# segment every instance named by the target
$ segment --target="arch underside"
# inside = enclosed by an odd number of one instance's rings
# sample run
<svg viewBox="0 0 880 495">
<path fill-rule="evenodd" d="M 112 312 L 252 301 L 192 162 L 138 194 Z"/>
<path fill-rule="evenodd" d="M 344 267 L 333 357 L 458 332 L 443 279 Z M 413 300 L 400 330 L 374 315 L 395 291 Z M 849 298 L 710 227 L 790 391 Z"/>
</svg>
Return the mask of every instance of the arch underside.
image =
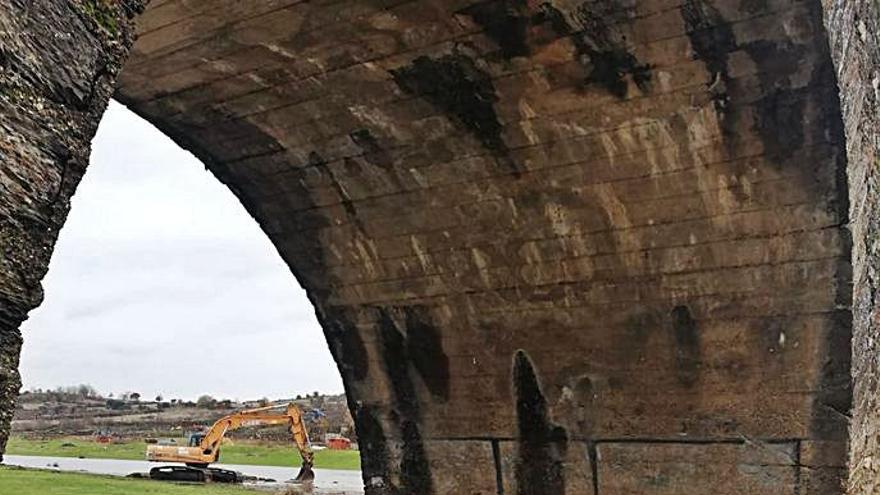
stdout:
<svg viewBox="0 0 880 495">
<path fill-rule="evenodd" d="M 835 78 L 818 1 L 578 0 L 317 1 L 155 0 L 137 20 L 139 36 L 117 84 L 117 98 L 200 158 L 254 216 L 310 296 L 345 384 L 359 435 L 367 493 L 774 494 L 838 493 L 845 474 L 851 320 L 845 148 Z"/>
</svg>

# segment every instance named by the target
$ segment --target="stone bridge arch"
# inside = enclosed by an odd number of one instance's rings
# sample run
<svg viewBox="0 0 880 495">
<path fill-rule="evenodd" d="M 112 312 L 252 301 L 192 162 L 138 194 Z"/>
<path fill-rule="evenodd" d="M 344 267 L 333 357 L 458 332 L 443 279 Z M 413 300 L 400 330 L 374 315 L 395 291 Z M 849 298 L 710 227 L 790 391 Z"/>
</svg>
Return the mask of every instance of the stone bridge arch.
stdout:
<svg viewBox="0 0 880 495">
<path fill-rule="evenodd" d="M 18 0 L 3 0 L 5 82 L 4 111 L 4 153 L 20 160 L 2 166 L 1 244 L 8 252 L 0 277 L 4 420 L 17 387 L 18 324 L 38 301 L 39 282 L 87 156 L 87 145 L 136 30 L 138 35 L 116 84 L 115 97 L 200 158 L 259 222 L 312 300 L 346 387 L 359 435 L 367 493 L 672 494 L 705 492 L 771 494 L 842 493 L 850 402 L 851 275 L 845 147 L 835 74 L 819 1 L 595 0 L 267 1 L 263 2 L 156 0 L 142 13 L 137 2 L 60 1 L 30 8 Z M 69 37 L 48 46 L 42 35 L 63 28 Z"/>
</svg>

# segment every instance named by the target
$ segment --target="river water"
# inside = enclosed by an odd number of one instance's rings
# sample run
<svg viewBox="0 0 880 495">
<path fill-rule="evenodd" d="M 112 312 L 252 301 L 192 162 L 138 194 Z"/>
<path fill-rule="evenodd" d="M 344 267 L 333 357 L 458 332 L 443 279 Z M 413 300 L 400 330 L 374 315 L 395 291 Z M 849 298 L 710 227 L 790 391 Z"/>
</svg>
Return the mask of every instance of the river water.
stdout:
<svg viewBox="0 0 880 495">
<path fill-rule="evenodd" d="M 5 455 L 3 463 L 7 465 L 34 468 L 50 469 L 120 476 L 125 476 L 132 473 L 146 473 L 158 464 L 145 461 L 102 459 L 85 459 L 62 457 Z M 345 494 L 364 494 L 360 471 L 315 469 L 315 494 L 328 495 Z M 213 464 L 212 466 L 241 472 L 247 475 L 274 479 L 280 482 L 291 479 L 298 473 L 298 468 L 291 468 L 268 466 Z"/>
</svg>

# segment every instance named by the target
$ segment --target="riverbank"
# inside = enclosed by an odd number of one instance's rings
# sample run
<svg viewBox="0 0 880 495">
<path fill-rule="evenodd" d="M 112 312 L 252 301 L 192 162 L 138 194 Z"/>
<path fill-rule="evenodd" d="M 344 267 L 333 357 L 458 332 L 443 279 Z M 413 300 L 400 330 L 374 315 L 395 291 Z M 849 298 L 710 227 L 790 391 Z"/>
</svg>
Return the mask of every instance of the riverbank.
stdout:
<svg viewBox="0 0 880 495">
<path fill-rule="evenodd" d="M 6 453 L 12 455 L 130 460 L 144 460 L 146 446 L 145 442 L 129 441 L 106 444 L 100 444 L 89 438 L 65 437 L 43 440 L 25 438 L 13 435 L 7 446 Z M 294 446 L 244 440 L 224 444 L 221 449 L 221 462 L 228 464 L 291 467 L 298 467 L 301 463 L 301 459 Z M 342 470 L 360 470 L 359 451 L 329 450 L 315 451 L 315 468 Z"/>
<path fill-rule="evenodd" d="M 4 459 L 4 465 L 61 472 L 85 473 L 99 475 L 108 475 L 116 477 L 145 476 L 156 464 L 141 460 L 83 459 L 64 457 L 44 457 L 7 455 Z M 249 488 L 256 488 L 271 493 L 302 488 L 287 483 L 297 475 L 299 468 L 270 466 L 218 464 L 213 467 L 239 472 L 253 479 L 242 485 Z M 315 478 L 312 484 L 313 493 L 317 495 L 354 495 L 363 494 L 363 483 L 360 471 L 346 470 L 331 470 L 318 468 L 314 470 Z M 43 495 L 55 495 L 54 491 Z M 0 495 L 6 493 L 0 489 Z M 153 483 L 168 483 L 157 481 Z"/>
<path fill-rule="evenodd" d="M 75 473 L 68 473 L 43 470 L 26 469 L 15 467 L 0 466 L 0 493 L 20 495 L 130 495 L 134 494 L 153 495 L 255 495 L 255 491 L 240 487 L 217 485 L 181 485 L 129 479 L 110 476 Z"/>
</svg>

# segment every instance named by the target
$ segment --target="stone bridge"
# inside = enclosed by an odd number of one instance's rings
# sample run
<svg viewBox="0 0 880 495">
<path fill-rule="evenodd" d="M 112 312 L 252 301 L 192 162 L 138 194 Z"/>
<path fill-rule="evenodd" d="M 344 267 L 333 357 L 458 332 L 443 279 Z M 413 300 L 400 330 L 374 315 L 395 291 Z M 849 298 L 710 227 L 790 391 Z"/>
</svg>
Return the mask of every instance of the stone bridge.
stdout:
<svg viewBox="0 0 880 495">
<path fill-rule="evenodd" d="M 135 0 L 0 0 L 0 429 L 1 453 L 18 388 L 19 325 L 42 298 L 40 282 L 88 159 L 89 142 L 112 95 L 199 157 L 259 223 L 312 301 L 344 381 L 360 442 L 365 486 L 368 494 L 806 495 L 878 493 L 877 348 L 874 311 L 880 232 L 875 166 L 880 51 L 877 3 L 865 0 L 155 0 L 146 8 Z"/>
</svg>

